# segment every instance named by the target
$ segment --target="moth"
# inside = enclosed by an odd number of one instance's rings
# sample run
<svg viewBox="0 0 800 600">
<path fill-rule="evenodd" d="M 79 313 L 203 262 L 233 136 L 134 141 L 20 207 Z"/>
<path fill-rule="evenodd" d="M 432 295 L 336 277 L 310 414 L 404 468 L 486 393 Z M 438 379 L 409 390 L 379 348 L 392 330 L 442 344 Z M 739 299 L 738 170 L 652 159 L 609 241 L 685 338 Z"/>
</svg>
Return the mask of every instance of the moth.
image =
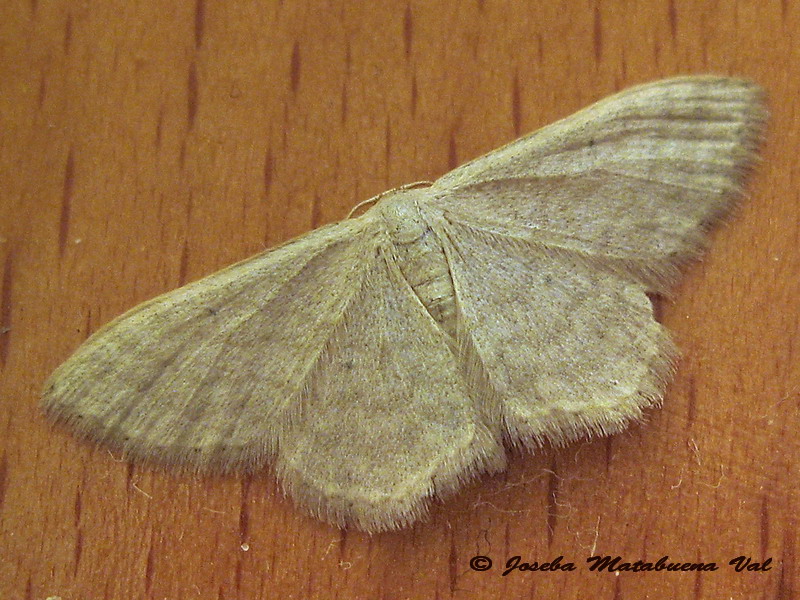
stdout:
<svg viewBox="0 0 800 600">
<path fill-rule="evenodd" d="M 654 318 L 649 293 L 664 294 L 677 279 L 680 267 L 703 250 L 705 235 L 741 195 L 744 174 L 751 165 L 766 115 L 759 86 L 739 79 L 695 75 L 635 86 L 449 172 L 433 183 L 407 185 L 381 194 L 364 214 L 316 230 L 200 280 L 141 304 L 97 331 L 48 379 L 42 405 L 52 419 L 133 459 L 184 466 L 198 471 L 253 472 L 271 464 L 285 489 L 306 510 L 337 525 L 374 532 L 406 526 L 426 513 L 431 497 L 450 494 L 480 474 L 504 469 L 507 447 L 564 444 L 581 437 L 617 433 L 661 400 L 672 371 L 674 350 L 667 332 Z"/>
</svg>

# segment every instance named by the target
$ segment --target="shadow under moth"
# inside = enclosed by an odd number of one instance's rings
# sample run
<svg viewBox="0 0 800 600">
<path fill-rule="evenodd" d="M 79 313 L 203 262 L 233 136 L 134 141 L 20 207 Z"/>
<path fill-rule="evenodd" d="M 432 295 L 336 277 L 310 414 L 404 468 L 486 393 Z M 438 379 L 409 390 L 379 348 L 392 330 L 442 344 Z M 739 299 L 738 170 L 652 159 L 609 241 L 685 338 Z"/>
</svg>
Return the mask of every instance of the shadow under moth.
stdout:
<svg viewBox="0 0 800 600">
<path fill-rule="evenodd" d="M 743 178 L 753 160 L 766 114 L 760 88 L 740 79 L 698 76 L 667 79 L 631 88 L 451 171 L 433 183 L 409 185 L 381 194 L 364 214 L 318 229 L 205 278 L 141 304 L 98 330 L 50 378 L 43 393 L 46 414 L 86 437 L 122 451 L 127 458 L 217 472 L 253 472 L 271 463 L 285 490 L 310 512 L 333 523 L 373 532 L 406 526 L 425 514 L 430 498 L 453 492 L 475 476 L 504 469 L 507 447 L 561 444 L 586 436 L 617 433 L 660 401 L 672 370 L 673 349 L 666 331 L 654 318 L 648 293 L 665 293 L 678 277 L 680 267 L 703 250 L 705 234 L 741 197 Z"/>
</svg>

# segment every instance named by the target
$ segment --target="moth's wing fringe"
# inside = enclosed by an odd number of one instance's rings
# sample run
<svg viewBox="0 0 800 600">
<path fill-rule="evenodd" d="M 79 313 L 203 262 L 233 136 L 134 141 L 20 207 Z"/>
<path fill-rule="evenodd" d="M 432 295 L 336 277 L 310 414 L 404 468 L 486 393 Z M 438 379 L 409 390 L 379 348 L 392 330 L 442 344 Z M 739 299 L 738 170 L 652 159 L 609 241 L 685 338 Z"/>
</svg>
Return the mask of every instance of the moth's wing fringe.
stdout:
<svg viewBox="0 0 800 600">
<path fill-rule="evenodd" d="M 577 440 L 605 437 L 619 433 L 634 423 L 645 421 L 645 409 L 660 406 L 663 400 L 666 389 L 674 374 L 678 355 L 677 349 L 667 335 L 663 336 L 657 351 L 650 359 L 645 376 L 641 378 L 638 389 L 634 394 L 618 399 L 615 406 L 611 406 L 604 412 L 594 411 L 590 414 L 575 412 L 567 414 L 550 414 L 548 418 L 526 426 L 517 425 L 504 417 L 504 427 L 508 433 L 510 441 L 514 446 L 523 447 L 532 452 L 547 444 L 557 447 L 564 447 Z"/>
<path fill-rule="evenodd" d="M 370 534 L 402 529 L 428 517 L 432 499 L 442 501 L 460 491 L 465 486 L 484 474 L 502 470 L 505 466 L 505 455 L 487 454 L 476 456 L 459 449 L 444 462 L 430 481 L 424 494 L 407 498 L 392 498 L 389 502 L 376 504 L 371 510 L 361 506 L 354 511 L 351 500 L 326 493 L 317 487 L 306 483 L 290 470 L 278 468 L 278 476 L 285 494 L 290 495 L 301 508 L 318 519 L 328 522 L 340 528 L 356 527 Z M 485 440 L 476 442 L 479 446 L 496 443 L 495 439 L 486 428 L 477 428 L 476 433 Z"/>
</svg>

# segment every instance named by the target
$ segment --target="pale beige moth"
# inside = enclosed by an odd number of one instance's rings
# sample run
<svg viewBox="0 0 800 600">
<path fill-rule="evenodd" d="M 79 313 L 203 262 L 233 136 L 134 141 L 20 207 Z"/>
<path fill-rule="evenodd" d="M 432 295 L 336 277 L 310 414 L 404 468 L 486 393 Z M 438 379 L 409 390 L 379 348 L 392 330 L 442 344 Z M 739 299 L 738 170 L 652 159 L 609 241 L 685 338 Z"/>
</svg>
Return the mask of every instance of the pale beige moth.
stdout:
<svg viewBox="0 0 800 600">
<path fill-rule="evenodd" d="M 668 79 L 630 88 L 449 172 L 433 183 L 406 186 L 381 194 L 365 213 L 318 229 L 205 278 L 141 304 L 97 331 L 51 376 L 44 393 L 44 410 L 55 420 L 134 459 L 218 472 L 253 472 L 271 464 L 288 493 L 310 512 L 334 523 L 373 532 L 408 525 L 425 513 L 431 497 L 449 494 L 479 474 L 504 469 L 509 446 L 536 447 L 618 432 L 661 400 L 673 366 L 673 351 L 667 331 L 654 318 L 650 294 L 664 294 L 677 279 L 680 267 L 704 248 L 704 236 L 742 194 L 743 176 L 751 165 L 766 114 L 759 87 L 734 78 L 700 76 Z"/>
</svg>

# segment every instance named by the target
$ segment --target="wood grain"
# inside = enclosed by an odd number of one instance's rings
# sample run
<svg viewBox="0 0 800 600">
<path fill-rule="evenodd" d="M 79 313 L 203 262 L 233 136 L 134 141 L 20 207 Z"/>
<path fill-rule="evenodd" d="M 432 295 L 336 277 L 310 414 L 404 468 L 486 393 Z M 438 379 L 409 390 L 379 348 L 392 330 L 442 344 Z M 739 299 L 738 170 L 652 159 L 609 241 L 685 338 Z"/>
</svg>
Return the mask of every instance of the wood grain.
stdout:
<svg viewBox="0 0 800 600">
<path fill-rule="evenodd" d="M 11 0 L 0 5 L 0 473 L 0 598 L 18 599 L 307 598 L 795 598 L 800 588 L 798 517 L 800 462 L 800 349 L 800 206 L 797 155 L 800 128 L 799 5 L 791 2 L 702 2 L 698 0 L 508 3 L 489 0 L 439 3 L 279 2 L 266 3 L 48 2 Z M 749 77 L 766 87 L 771 98 L 771 128 L 747 203 L 715 237 L 706 259 L 691 268 L 673 299 L 661 301 L 661 315 L 684 353 L 663 409 L 650 412 L 648 422 L 614 438 L 515 456 L 507 473 L 477 482 L 411 530 L 373 536 L 336 530 L 295 510 L 267 472 L 252 478 L 198 478 L 130 465 L 47 424 L 38 406 L 42 381 L 89 333 L 134 304 L 327 222 L 343 218 L 355 203 L 392 186 L 437 177 L 450 168 L 626 86 L 675 74 L 708 72 Z M 591 573 L 585 558 L 596 554 L 651 561 L 717 562 L 716 572 Z M 563 557 L 576 571 L 502 573 L 505 561 L 516 554 L 529 563 Z M 772 560 L 769 571 L 736 573 L 727 561 L 741 555 Z M 482 573 L 469 568 L 473 555 L 490 556 L 495 567 Z"/>
</svg>

